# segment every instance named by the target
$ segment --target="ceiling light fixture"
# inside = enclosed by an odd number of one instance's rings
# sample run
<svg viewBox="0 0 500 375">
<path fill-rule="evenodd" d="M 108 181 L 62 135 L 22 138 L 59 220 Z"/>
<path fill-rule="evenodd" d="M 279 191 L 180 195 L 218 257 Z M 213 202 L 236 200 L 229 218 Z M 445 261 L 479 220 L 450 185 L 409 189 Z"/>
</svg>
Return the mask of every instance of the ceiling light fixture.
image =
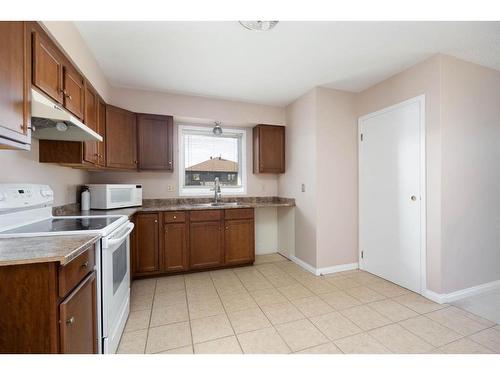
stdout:
<svg viewBox="0 0 500 375">
<path fill-rule="evenodd" d="M 215 121 L 215 125 L 213 129 L 213 133 L 217 136 L 218 136 L 222 135 L 223 131 L 221 127 L 221 122 L 219 121 Z"/>
<path fill-rule="evenodd" d="M 254 31 L 268 31 L 272 29 L 276 26 L 279 21 L 239 21 L 240 24 L 247 29 Z"/>
</svg>

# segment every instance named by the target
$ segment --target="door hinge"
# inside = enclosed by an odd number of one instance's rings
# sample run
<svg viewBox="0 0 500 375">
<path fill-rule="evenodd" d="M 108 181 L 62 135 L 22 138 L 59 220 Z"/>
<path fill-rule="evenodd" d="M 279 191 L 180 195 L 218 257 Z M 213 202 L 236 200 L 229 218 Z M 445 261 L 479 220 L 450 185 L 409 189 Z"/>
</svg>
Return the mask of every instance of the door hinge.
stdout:
<svg viewBox="0 0 500 375">
<path fill-rule="evenodd" d="M 361 133 L 360 136 L 360 141 L 363 141 L 364 137 L 363 138 L 363 133 Z"/>
<path fill-rule="evenodd" d="M 364 259 L 364 251 L 361 251 L 361 259 Z"/>
</svg>

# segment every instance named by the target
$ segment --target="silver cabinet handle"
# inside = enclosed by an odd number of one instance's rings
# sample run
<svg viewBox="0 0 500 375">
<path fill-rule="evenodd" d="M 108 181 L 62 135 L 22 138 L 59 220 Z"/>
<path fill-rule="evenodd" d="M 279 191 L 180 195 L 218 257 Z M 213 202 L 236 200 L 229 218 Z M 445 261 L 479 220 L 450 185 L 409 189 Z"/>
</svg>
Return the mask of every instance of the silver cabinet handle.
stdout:
<svg viewBox="0 0 500 375">
<path fill-rule="evenodd" d="M 66 320 L 66 324 L 69 325 L 73 325 L 73 324 L 75 320 L 75 319 L 73 316 L 71 317 L 70 318 Z"/>
<path fill-rule="evenodd" d="M 86 269 L 88 266 L 89 262 L 87 261 L 81 265 L 81 268 Z"/>
</svg>

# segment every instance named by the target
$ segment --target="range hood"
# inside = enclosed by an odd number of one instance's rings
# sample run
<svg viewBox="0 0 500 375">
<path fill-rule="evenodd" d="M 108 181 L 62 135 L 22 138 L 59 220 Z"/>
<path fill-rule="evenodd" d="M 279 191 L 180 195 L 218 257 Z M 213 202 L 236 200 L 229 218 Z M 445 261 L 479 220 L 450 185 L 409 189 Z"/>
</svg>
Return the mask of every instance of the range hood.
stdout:
<svg viewBox="0 0 500 375">
<path fill-rule="evenodd" d="M 31 93 L 31 101 L 32 99 L 31 109 L 32 137 L 39 139 L 48 140 L 73 141 L 103 141 L 102 137 L 84 124 L 77 118 L 57 104 L 32 88 Z"/>
</svg>

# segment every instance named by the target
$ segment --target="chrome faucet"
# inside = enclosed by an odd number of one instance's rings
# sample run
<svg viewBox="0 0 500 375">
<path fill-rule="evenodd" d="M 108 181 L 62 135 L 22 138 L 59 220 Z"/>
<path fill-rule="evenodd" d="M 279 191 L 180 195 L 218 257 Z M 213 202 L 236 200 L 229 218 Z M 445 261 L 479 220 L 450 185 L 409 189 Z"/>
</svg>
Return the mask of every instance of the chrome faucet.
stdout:
<svg viewBox="0 0 500 375">
<path fill-rule="evenodd" d="M 221 189 L 219 179 L 218 177 L 215 177 L 214 184 L 214 202 L 212 203 L 218 204 L 220 201 L 222 197 Z"/>
</svg>

